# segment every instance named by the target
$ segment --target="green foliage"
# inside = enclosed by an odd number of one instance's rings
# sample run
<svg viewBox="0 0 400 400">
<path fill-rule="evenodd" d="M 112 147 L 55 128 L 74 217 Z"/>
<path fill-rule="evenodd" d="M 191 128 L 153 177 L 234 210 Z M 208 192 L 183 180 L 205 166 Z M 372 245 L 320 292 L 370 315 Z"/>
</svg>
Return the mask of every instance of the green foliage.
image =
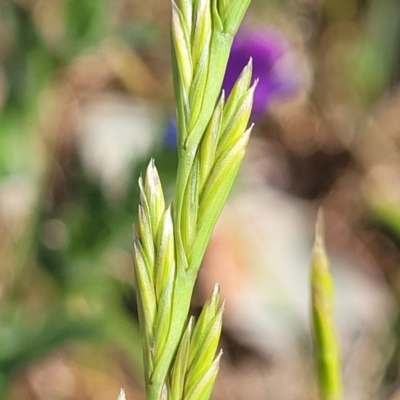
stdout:
<svg viewBox="0 0 400 400">
<path fill-rule="evenodd" d="M 342 399 L 342 391 L 340 353 L 333 320 L 333 286 L 330 271 L 329 260 L 325 250 L 323 226 L 323 215 L 321 210 L 318 215 L 315 242 L 312 254 L 311 267 L 311 296 L 312 318 L 312 326 L 313 340 L 320 393 L 320 400 L 338 400 Z"/>
<path fill-rule="evenodd" d="M 232 40 L 249 3 L 235 0 L 228 2 L 203 0 L 197 1 L 183 0 L 179 5 L 172 3 L 172 51 L 175 93 L 177 104 L 178 132 L 178 169 L 175 195 L 171 206 L 165 208 L 163 193 L 153 160 L 149 165 L 144 179 L 139 180 L 140 193 L 139 218 L 134 244 L 134 262 L 137 288 L 136 292 L 143 345 L 147 399 L 208 399 L 218 368 L 219 357 L 213 360 L 221 329 L 222 310 L 218 308 L 218 288 L 214 291 L 195 328 L 192 318 L 187 325 L 188 312 L 194 284 L 210 235 L 230 190 L 243 157 L 251 129 L 247 129 L 255 86 L 250 87 L 251 63 L 245 68 L 227 101 L 221 93 L 221 87 Z"/>
</svg>

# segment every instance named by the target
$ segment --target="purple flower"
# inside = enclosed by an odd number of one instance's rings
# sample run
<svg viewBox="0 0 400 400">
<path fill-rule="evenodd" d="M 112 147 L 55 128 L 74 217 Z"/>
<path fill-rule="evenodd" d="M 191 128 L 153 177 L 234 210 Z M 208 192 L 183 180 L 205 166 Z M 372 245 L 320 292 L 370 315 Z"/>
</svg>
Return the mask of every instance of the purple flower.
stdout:
<svg viewBox="0 0 400 400">
<path fill-rule="evenodd" d="M 268 29 L 254 31 L 244 30 L 239 31 L 234 40 L 225 76 L 222 87 L 229 94 L 236 80 L 251 57 L 253 60 L 253 80 L 259 79 L 258 85 L 255 92 L 252 114 L 252 119 L 255 120 L 260 118 L 268 108 L 271 101 L 276 98 L 296 93 L 298 85 L 298 77 L 294 72 L 293 63 L 289 63 L 293 59 L 288 42 L 278 30 L 270 28 Z"/>
<path fill-rule="evenodd" d="M 173 119 L 169 119 L 165 130 L 164 137 L 164 146 L 168 149 L 172 149 L 176 148 L 177 144 L 177 125 L 175 120 Z"/>
</svg>

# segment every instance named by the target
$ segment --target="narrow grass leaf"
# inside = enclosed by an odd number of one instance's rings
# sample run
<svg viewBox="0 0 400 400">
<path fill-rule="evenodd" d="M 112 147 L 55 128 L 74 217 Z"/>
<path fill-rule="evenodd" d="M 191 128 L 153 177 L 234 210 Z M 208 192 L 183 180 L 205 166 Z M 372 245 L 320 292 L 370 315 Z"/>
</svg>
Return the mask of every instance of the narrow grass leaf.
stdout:
<svg viewBox="0 0 400 400">
<path fill-rule="evenodd" d="M 342 393 L 339 348 L 333 318 L 333 285 L 330 271 L 329 260 L 326 253 L 323 234 L 323 215 L 321 211 L 318 214 L 316 229 L 316 237 L 312 253 L 311 268 L 311 292 L 312 314 L 312 327 L 314 348 L 316 361 L 318 371 L 318 379 L 320 390 L 321 400 L 342 400 Z"/>
</svg>

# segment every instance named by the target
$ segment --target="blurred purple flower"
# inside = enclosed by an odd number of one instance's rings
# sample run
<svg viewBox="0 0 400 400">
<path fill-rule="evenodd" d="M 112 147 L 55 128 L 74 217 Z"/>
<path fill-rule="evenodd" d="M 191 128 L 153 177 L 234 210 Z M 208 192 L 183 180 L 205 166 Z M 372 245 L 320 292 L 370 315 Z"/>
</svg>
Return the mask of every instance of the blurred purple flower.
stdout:
<svg viewBox="0 0 400 400">
<path fill-rule="evenodd" d="M 294 72 L 293 64 L 289 62 L 293 59 L 289 45 L 282 33 L 275 29 L 271 28 L 256 31 L 244 30 L 239 31 L 234 40 L 222 88 L 229 94 L 236 80 L 251 57 L 253 61 L 253 81 L 258 78 L 259 80 L 255 93 L 252 114 L 252 119 L 257 120 L 268 110 L 271 100 L 280 97 L 290 95 L 295 93 L 298 87 L 298 77 Z"/>
<path fill-rule="evenodd" d="M 177 125 L 175 119 L 169 119 L 165 130 L 164 137 L 164 146 L 168 149 L 172 149 L 176 148 L 177 144 Z"/>
</svg>

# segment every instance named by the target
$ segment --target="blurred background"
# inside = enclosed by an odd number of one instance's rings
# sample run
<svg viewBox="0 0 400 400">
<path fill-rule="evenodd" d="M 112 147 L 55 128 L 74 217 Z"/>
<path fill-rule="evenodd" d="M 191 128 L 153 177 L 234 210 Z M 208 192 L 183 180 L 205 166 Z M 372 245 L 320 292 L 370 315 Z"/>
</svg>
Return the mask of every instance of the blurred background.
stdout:
<svg viewBox="0 0 400 400">
<path fill-rule="evenodd" d="M 250 56 L 254 59 L 254 78 L 259 78 L 252 118 L 256 124 L 240 176 L 212 237 L 193 300 L 193 314 L 197 314 L 215 282 L 219 282 L 226 302 L 225 322 L 221 345 L 225 353 L 213 399 L 317 399 L 309 327 L 309 264 L 316 210 L 322 205 L 325 211 L 327 244 L 335 280 L 336 320 L 341 345 L 346 399 L 400 399 L 399 309 L 400 278 L 400 3 L 396 0 L 253 0 L 233 47 L 224 86 L 227 91 Z M 138 330 L 131 257 L 132 226 L 135 222 L 138 197 L 137 181 L 152 155 L 155 159 L 168 198 L 172 197 L 176 163 L 174 112 L 169 39 L 170 1 L 164 0 L 0 0 L 0 398 L 15 400 L 116 400 L 121 387 L 125 388 L 128 400 L 143 399 L 140 335 Z"/>
</svg>

